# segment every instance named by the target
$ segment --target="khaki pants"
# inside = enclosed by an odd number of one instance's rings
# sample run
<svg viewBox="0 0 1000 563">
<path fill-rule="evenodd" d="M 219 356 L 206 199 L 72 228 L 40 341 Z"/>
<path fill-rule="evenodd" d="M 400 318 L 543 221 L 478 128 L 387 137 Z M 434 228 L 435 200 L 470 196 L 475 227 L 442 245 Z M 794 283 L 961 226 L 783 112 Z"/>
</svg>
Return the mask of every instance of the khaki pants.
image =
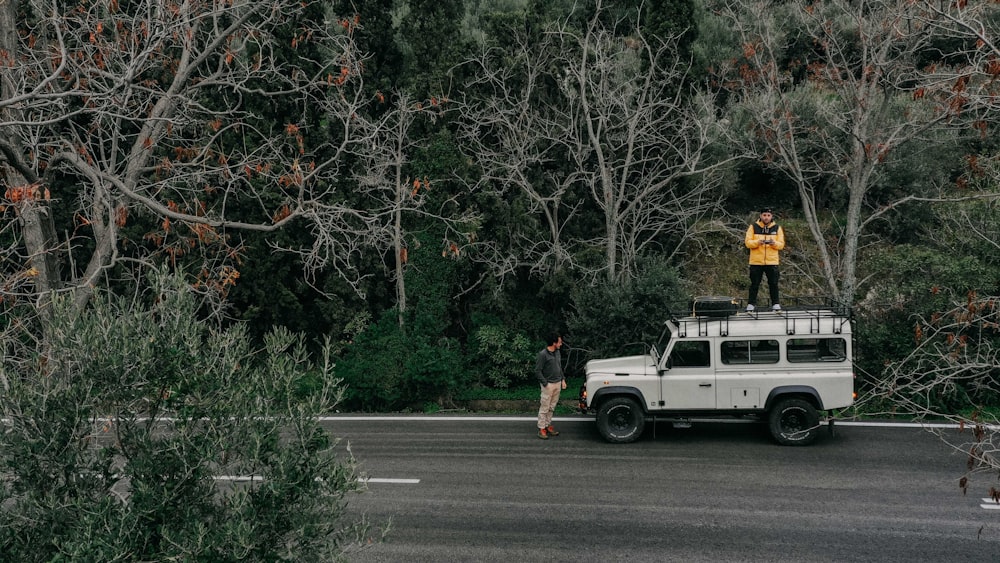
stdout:
<svg viewBox="0 0 1000 563">
<path fill-rule="evenodd" d="M 540 405 L 537 425 L 539 429 L 546 428 L 551 425 L 554 410 L 559 400 L 561 389 L 561 381 L 554 383 L 550 383 L 541 388 Z"/>
</svg>

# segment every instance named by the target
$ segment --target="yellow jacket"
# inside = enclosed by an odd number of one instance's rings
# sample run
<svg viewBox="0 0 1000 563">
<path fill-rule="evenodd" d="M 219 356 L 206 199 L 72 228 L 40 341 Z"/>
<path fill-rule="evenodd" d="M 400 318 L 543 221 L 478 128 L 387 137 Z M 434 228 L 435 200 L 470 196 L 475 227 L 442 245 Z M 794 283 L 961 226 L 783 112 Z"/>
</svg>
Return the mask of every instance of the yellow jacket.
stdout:
<svg viewBox="0 0 1000 563">
<path fill-rule="evenodd" d="M 759 219 L 748 227 L 745 238 L 745 246 L 750 250 L 749 265 L 779 265 L 779 251 L 785 247 L 784 230 L 773 221 L 765 226 Z M 773 240 L 773 244 L 764 244 L 764 240 Z"/>
</svg>

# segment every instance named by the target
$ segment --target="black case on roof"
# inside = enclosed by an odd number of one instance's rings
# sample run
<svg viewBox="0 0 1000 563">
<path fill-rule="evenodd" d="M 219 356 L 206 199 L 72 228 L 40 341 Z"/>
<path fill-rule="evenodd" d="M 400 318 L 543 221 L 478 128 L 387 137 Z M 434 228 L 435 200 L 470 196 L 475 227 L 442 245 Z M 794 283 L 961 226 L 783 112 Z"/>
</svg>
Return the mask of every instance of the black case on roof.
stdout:
<svg viewBox="0 0 1000 563">
<path fill-rule="evenodd" d="M 728 296 L 698 296 L 693 299 L 690 307 L 692 316 L 711 317 L 724 317 L 738 313 L 739 304 L 738 299 Z"/>
</svg>

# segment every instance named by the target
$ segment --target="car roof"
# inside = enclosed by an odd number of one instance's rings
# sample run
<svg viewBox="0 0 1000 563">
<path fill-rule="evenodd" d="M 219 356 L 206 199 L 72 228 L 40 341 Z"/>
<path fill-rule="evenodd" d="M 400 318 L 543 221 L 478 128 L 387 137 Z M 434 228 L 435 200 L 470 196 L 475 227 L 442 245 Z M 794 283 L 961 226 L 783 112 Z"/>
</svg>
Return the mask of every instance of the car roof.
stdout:
<svg viewBox="0 0 1000 563">
<path fill-rule="evenodd" d="M 775 337 L 792 336 L 800 338 L 846 334 L 851 334 L 851 318 L 840 309 L 815 309 L 795 310 L 789 309 L 779 313 L 768 311 L 749 313 L 739 313 L 720 317 L 700 316 L 693 316 L 676 319 L 667 322 L 672 334 L 680 338 L 711 337 Z"/>
</svg>

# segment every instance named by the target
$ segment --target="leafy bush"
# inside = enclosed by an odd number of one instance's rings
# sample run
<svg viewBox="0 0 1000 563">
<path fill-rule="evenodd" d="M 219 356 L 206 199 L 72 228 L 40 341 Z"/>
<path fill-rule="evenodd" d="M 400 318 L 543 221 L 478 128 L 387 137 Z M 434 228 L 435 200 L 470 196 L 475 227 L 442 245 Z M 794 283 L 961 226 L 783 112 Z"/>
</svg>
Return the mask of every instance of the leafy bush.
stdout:
<svg viewBox="0 0 1000 563">
<path fill-rule="evenodd" d="M 407 343 L 404 332 L 397 325 L 395 311 L 389 311 L 382 316 L 379 322 L 370 325 L 356 335 L 353 341 L 346 345 L 344 354 L 338 363 L 338 373 L 343 379 L 346 385 L 344 404 L 349 410 L 376 411 L 387 410 L 398 407 L 406 401 L 406 392 L 404 388 L 405 371 L 409 352 L 413 345 Z"/>
<path fill-rule="evenodd" d="M 469 384 L 471 377 L 465 368 L 459 339 L 448 335 L 453 304 L 451 297 L 456 277 L 454 261 L 433 255 L 429 242 L 421 242 L 410 254 L 410 263 L 421 266 L 408 266 L 405 277 L 409 305 L 401 316 L 398 309 L 387 310 L 376 321 L 357 334 L 353 342 L 345 346 L 343 356 L 338 365 L 338 373 L 347 385 L 345 403 L 348 408 L 366 411 L 388 411 L 404 409 L 425 410 L 425 402 L 432 401 L 442 404 L 450 402 L 457 391 Z"/>
<path fill-rule="evenodd" d="M 574 294 L 574 310 L 568 320 L 569 333 L 573 336 L 570 341 L 575 348 L 583 348 L 593 357 L 605 357 L 638 351 L 645 345 L 655 342 L 662 333 L 664 321 L 669 318 L 671 310 L 680 313 L 679 307 L 686 307 L 688 298 L 681 285 L 677 271 L 662 260 L 651 259 L 642 262 L 637 279 L 614 282 L 603 281 L 594 285 L 577 288 Z"/>
<path fill-rule="evenodd" d="M 994 286 L 1000 271 L 981 257 L 959 256 L 952 252 L 931 247 L 900 245 L 872 255 L 865 264 L 871 281 L 866 288 L 866 297 L 856 305 L 857 323 L 856 339 L 858 346 L 856 358 L 862 373 L 868 375 L 862 382 L 862 387 L 867 388 L 880 377 L 886 365 L 907 358 L 915 344 L 915 332 L 921 318 L 931 318 L 935 313 L 952 308 L 954 302 L 974 289 Z"/>
<path fill-rule="evenodd" d="M 481 385 L 504 389 L 514 385 L 520 385 L 534 381 L 534 366 L 535 354 L 541 345 L 533 342 L 522 332 L 499 325 L 491 324 L 477 328 L 472 335 L 473 347 L 472 345 L 473 370 L 479 374 Z"/>
<path fill-rule="evenodd" d="M 399 326 L 396 310 L 389 310 L 378 321 L 356 336 L 353 342 L 346 346 L 344 355 L 338 364 L 338 374 L 347 385 L 344 400 L 345 408 L 370 412 L 384 412 L 411 408 L 425 411 L 426 401 L 447 402 L 468 380 L 458 342 L 454 339 L 445 337 L 435 338 L 426 334 L 413 334 L 404 326 Z"/>
<path fill-rule="evenodd" d="M 9 389 L 0 396 L 0 411 L 5 420 L 0 442 L 0 552 L 10 561 L 328 561 L 338 556 L 364 527 L 341 523 L 348 493 L 358 488 L 353 459 L 340 460 L 334 451 L 335 441 L 320 426 L 315 416 L 336 406 L 341 393 L 327 357 L 317 366 L 310 361 L 302 338 L 280 329 L 268 334 L 263 350 L 252 350 L 244 325 L 223 329 L 198 319 L 196 297 L 179 277 L 158 275 L 142 303 L 98 295 L 89 311 L 76 317 L 65 299 L 55 297 L 45 342 L 31 358 L 3 358 L 1 364 Z M 248 484 L 219 484 L 219 476 L 244 475 L 257 478 Z M 323 384 L 308 394 L 299 393 L 299 384 L 306 375 Z"/>
</svg>

